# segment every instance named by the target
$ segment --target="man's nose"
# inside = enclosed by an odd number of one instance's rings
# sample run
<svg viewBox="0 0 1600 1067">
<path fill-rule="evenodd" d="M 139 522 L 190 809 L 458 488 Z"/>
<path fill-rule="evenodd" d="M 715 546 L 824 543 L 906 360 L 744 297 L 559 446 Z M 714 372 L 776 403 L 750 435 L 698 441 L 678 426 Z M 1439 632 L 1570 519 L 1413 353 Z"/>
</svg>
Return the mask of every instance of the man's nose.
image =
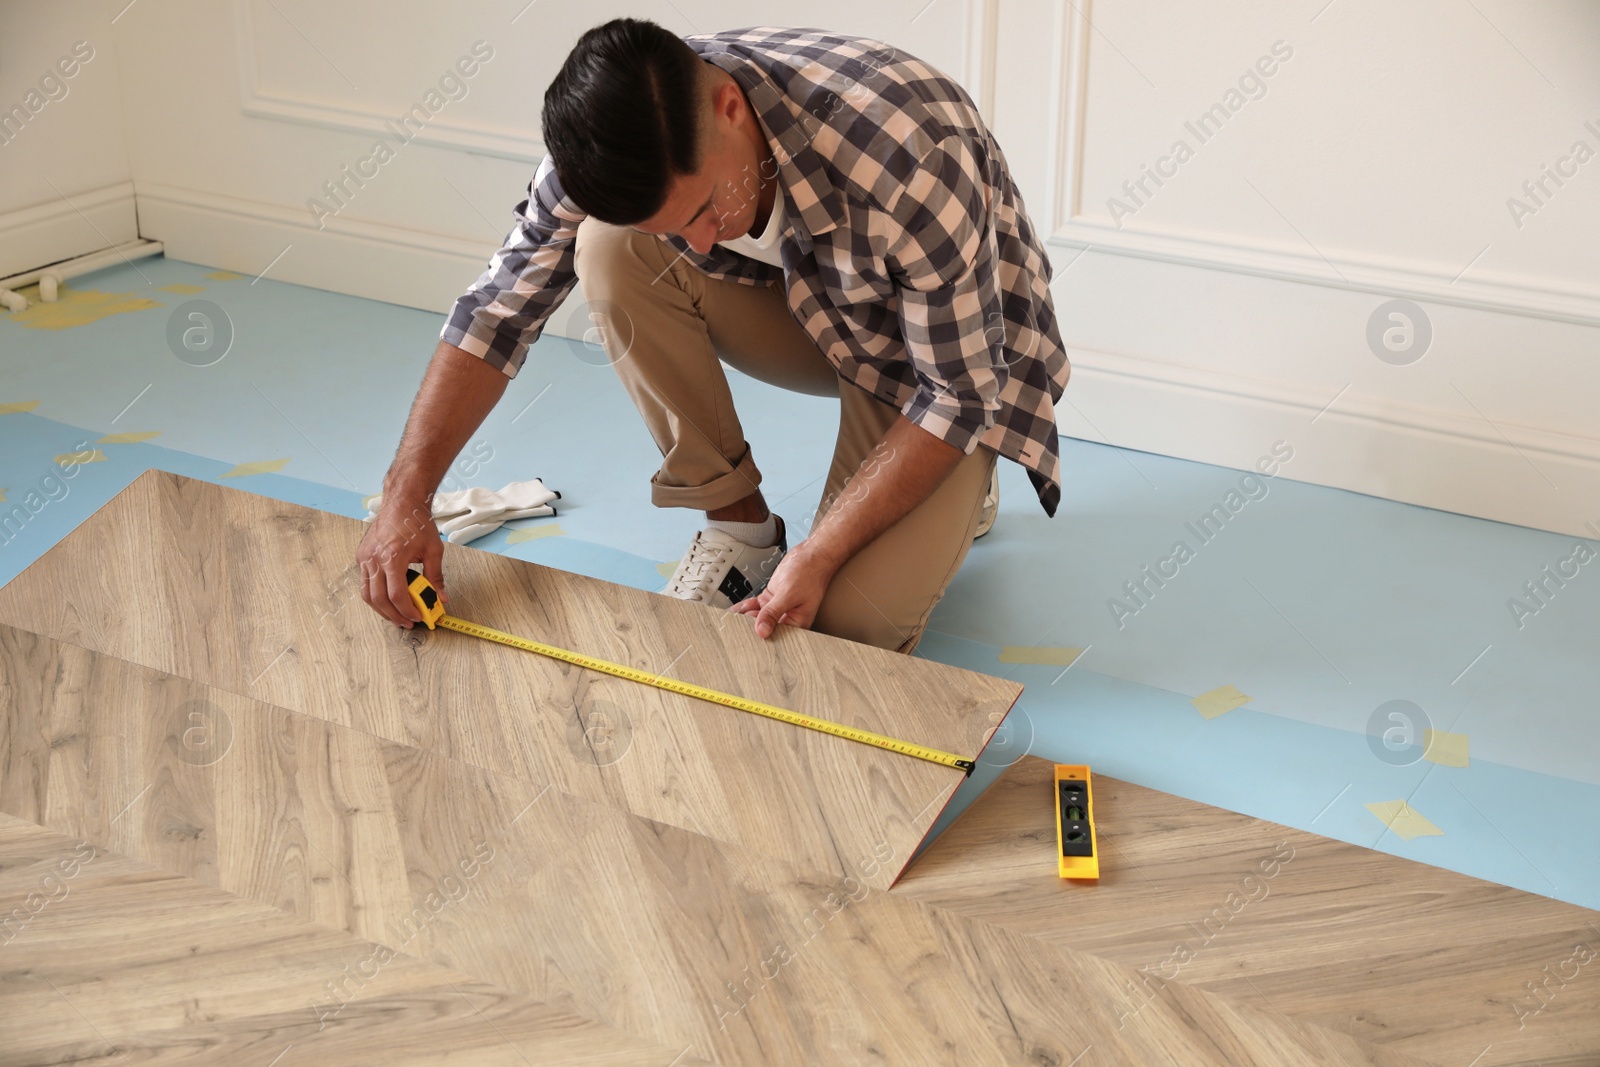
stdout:
<svg viewBox="0 0 1600 1067">
<path fill-rule="evenodd" d="M 707 254 L 714 244 L 715 230 L 711 228 L 697 227 L 692 234 L 685 235 L 685 239 L 698 254 Z"/>
</svg>

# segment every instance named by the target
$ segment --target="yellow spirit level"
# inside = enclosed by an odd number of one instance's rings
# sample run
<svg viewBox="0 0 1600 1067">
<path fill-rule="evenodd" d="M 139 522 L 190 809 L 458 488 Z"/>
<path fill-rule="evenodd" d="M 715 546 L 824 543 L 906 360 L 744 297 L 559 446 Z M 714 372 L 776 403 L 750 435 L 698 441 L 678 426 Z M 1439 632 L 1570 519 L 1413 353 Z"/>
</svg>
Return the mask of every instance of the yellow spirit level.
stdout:
<svg viewBox="0 0 1600 1067">
<path fill-rule="evenodd" d="M 539 654 L 578 666 L 766 717 L 959 770 L 970 776 L 975 762 L 954 754 L 710 689 L 516 636 L 447 615 L 435 589 L 423 574 L 412 573 L 407 590 L 429 630 L 441 627 Z"/>
<path fill-rule="evenodd" d="M 1090 767 L 1084 765 L 1056 765 L 1054 772 L 1056 819 L 1059 859 L 1059 876 L 1064 879 L 1097 880 L 1100 875 L 1093 819 Z"/>
</svg>

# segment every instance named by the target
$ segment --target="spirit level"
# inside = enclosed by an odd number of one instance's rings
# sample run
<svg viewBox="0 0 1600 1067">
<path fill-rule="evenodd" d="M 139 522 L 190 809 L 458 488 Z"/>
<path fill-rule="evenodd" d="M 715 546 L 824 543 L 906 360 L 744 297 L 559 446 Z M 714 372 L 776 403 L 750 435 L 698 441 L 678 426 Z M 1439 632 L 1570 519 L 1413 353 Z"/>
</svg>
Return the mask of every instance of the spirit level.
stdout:
<svg viewBox="0 0 1600 1067">
<path fill-rule="evenodd" d="M 1093 819 L 1090 767 L 1083 765 L 1056 765 L 1054 775 L 1056 818 L 1060 878 L 1097 880 L 1100 875 Z"/>
</svg>

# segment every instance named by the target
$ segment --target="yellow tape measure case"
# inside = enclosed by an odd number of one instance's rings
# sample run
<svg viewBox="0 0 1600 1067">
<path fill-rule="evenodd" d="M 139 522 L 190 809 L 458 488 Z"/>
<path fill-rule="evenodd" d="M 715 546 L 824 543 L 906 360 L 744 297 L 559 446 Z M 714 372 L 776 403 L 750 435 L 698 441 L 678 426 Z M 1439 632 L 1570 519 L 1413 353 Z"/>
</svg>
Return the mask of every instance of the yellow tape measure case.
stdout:
<svg viewBox="0 0 1600 1067">
<path fill-rule="evenodd" d="M 436 628 L 437 621 L 446 613 L 435 589 L 422 573 L 408 573 L 409 583 L 408 588 L 413 602 L 422 616 L 422 620 L 430 630 Z"/>
</svg>

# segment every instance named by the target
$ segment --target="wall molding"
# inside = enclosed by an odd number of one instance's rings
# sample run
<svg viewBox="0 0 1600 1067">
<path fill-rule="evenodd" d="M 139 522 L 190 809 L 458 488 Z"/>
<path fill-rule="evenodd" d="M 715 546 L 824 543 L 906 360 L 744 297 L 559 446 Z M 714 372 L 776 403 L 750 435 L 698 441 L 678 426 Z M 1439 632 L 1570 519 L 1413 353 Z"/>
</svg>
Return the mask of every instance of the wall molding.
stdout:
<svg viewBox="0 0 1600 1067">
<path fill-rule="evenodd" d="M 367 108 L 359 108 L 272 92 L 261 87 L 255 55 L 253 0 L 234 0 L 241 108 L 249 116 L 381 137 L 389 133 L 386 125 L 398 116 Z M 541 162 L 548 151 L 539 136 L 523 131 L 436 119 L 410 139 L 416 143 L 525 162 Z M 966 0 L 962 83 L 968 90 L 986 121 L 992 121 L 995 75 L 997 64 L 999 0 Z"/>
<path fill-rule="evenodd" d="M 983 120 L 992 126 L 997 64 L 999 9 L 999 0 L 967 0 L 966 9 L 963 69 L 961 81 L 974 101 Z"/>
<path fill-rule="evenodd" d="M 1082 176 L 1088 87 L 1091 0 L 1063 0 L 1058 5 L 1056 114 L 1050 128 L 1056 142 L 1050 179 L 1052 215 L 1048 229 L 1048 244 L 1323 286 L 1587 325 L 1600 325 L 1600 286 L 1555 283 L 1546 279 L 1402 257 L 1361 255 L 1332 250 L 1308 251 L 1301 245 L 1246 239 L 1181 227 L 1119 226 L 1082 214 Z"/>
<path fill-rule="evenodd" d="M 1062 228 L 1081 214 L 1081 173 L 1087 99 L 1088 53 L 1091 28 L 1088 11 L 1091 0 L 1064 0 L 1054 5 L 1057 20 L 1054 37 L 1057 44 L 1051 61 L 1057 76 L 1056 91 L 1050 96 L 1050 130 L 1054 143 L 1049 174 L 1050 205 L 1051 215 L 1045 228 L 1051 242 Z"/>
<path fill-rule="evenodd" d="M 138 238 L 134 183 L 121 182 L 0 215 L 0 278 L 16 275 L 36 268 L 130 242 Z"/>
<path fill-rule="evenodd" d="M 399 115 L 263 90 L 257 73 L 252 0 L 234 0 L 236 49 L 238 62 L 241 107 L 245 115 L 379 137 L 395 136 L 388 127 Z M 408 138 L 408 142 L 537 164 L 547 152 L 540 138 L 525 131 L 450 120 L 448 114 L 430 120 L 426 126 Z"/>
<path fill-rule="evenodd" d="M 1085 440 L 1246 470 L 1278 439 L 1290 442 L 1297 456 L 1283 471 L 1283 477 L 1446 511 L 1594 539 L 1600 525 L 1600 438 L 1577 436 L 1511 422 L 1488 422 L 1471 415 L 1331 389 L 1325 394 L 1300 386 L 1214 372 L 1104 350 L 1071 348 L 1072 383 L 1057 412 L 1062 433 Z"/>
<path fill-rule="evenodd" d="M 1600 325 L 1600 287 L 1535 285 L 1528 277 L 1484 272 L 1478 278 L 1450 274 L 1448 265 L 1421 261 L 1330 252 L 1327 258 L 1303 254 L 1294 246 L 1255 241 L 1239 241 L 1200 231 L 1122 227 L 1076 218 L 1056 228 L 1048 238 L 1051 244 L 1340 289 L 1411 298 L 1416 300 L 1587 325 Z"/>
</svg>

